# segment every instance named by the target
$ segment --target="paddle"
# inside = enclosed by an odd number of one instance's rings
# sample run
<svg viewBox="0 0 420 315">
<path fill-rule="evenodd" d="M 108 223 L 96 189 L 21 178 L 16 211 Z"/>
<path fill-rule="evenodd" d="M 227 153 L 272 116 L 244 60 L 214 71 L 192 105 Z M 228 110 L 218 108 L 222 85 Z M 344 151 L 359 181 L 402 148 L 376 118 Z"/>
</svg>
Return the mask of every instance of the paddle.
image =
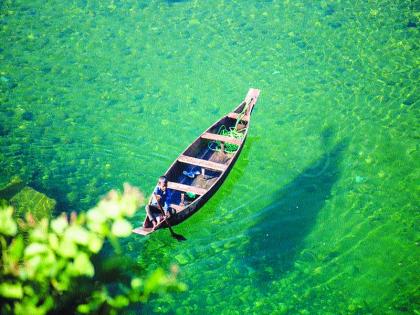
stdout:
<svg viewBox="0 0 420 315">
<path fill-rule="evenodd" d="M 181 235 L 174 232 L 168 220 L 167 219 L 161 206 L 158 201 L 158 207 L 162 214 L 165 219 L 164 220 L 168 226 L 169 230 L 170 230 L 171 234 L 172 237 L 179 241 L 185 241 L 186 239 L 185 237 Z"/>
</svg>

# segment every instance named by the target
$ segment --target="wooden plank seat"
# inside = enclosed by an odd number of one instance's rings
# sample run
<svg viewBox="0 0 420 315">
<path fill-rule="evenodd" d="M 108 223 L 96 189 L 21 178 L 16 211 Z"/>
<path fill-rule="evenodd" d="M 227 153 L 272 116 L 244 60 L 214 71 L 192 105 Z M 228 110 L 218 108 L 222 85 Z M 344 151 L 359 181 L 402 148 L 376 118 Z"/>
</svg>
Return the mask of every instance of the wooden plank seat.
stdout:
<svg viewBox="0 0 420 315">
<path fill-rule="evenodd" d="M 228 114 L 227 117 L 234 119 L 238 119 L 238 117 L 242 114 L 238 113 L 232 112 Z M 249 116 L 245 115 L 242 115 L 244 116 L 240 119 L 243 121 L 244 121 L 248 122 L 249 120 Z"/>
<path fill-rule="evenodd" d="M 237 139 L 232 137 L 230 137 L 207 132 L 202 135 L 201 134 L 201 138 L 215 141 L 220 141 L 225 143 L 229 143 L 237 145 L 241 145 L 242 141 L 241 139 Z"/>
<path fill-rule="evenodd" d="M 208 191 L 205 189 L 193 186 L 187 185 L 182 184 L 173 182 L 168 182 L 168 188 L 171 189 L 184 192 L 191 192 L 198 195 L 203 195 Z"/>
<path fill-rule="evenodd" d="M 217 171 L 224 172 L 227 168 L 228 166 L 224 164 L 214 162 L 206 160 L 196 158 L 184 155 L 181 155 L 178 159 L 178 161 L 185 163 L 194 165 L 199 166 L 203 168 Z"/>
<path fill-rule="evenodd" d="M 183 210 L 185 207 L 183 206 L 178 205 L 174 204 L 170 204 L 170 207 L 176 211 L 177 213 Z"/>
</svg>

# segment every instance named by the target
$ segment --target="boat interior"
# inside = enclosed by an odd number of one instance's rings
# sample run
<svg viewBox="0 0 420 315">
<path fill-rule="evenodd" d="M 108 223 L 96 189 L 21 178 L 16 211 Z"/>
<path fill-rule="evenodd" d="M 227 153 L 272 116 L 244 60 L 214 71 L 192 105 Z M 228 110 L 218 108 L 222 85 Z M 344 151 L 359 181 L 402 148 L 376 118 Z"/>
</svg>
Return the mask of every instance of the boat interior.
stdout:
<svg viewBox="0 0 420 315">
<path fill-rule="evenodd" d="M 244 101 L 235 111 L 230 113 L 212 126 L 184 151 L 171 168 L 166 175 L 168 179 L 168 187 L 171 191 L 171 207 L 177 212 L 181 211 L 182 209 L 197 198 L 206 193 L 215 182 L 219 179 L 229 166 L 231 160 L 234 156 L 242 143 L 242 139 L 224 135 L 220 135 L 220 129 L 228 130 L 236 127 L 236 133 L 242 133 L 245 137 L 248 123 L 248 116 L 241 114 L 245 103 Z M 233 152 L 225 149 L 226 144 L 234 148 Z"/>
</svg>

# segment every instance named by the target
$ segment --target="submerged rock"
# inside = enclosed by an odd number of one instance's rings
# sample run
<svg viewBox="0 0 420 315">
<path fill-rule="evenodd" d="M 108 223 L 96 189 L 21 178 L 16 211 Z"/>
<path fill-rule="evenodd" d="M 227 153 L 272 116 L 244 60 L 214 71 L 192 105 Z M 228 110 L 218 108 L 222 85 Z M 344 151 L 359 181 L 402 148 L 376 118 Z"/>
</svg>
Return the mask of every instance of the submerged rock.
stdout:
<svg viewBox="0 0 420 315">
<path fill-rule="evenodd" d="M 357 175 L 355 178 L 356 183 L 361 183 L 365 182 L 366 178 L 361 176 Z"/>
<path fill-rule="evenodd" d="M 0 125 L 0 136 L 7 136 L 10 132 L 10 128 L 6 127 L 7 126 Z"/>
<path fill-rule="evenodd" d="M 33 121 L 34 119 L 34 114 L 31 112 L 24 112 L 21 117 L 22 117 L 23 120 L 29 121 Z"/>
<path fill-rule="evenodd" d="M 325 10 L 324 13 L 325 16 L 329 16 L 334 14 L 335 12 L 335 10 L 333 6 L 332 5 L 328 5 Z"/>
<path fill-rule="evenodd" d="M 3 199 L 9 200 L 10 199 L 21 190 L 25 187 L 25 183 L 18 177 L 13 177 L 9 182 L 2 187 L 0 189 L 0 198 Z"/>
<path fill-rule="evenodd" d="M 416 101 L 416 96 L 414 95 L 410 95 L 410 96 L 406 98 L 403 102 L 404 105 L 409 106 L 413 105 Z"/>
<path fill-rule="evenodd" d="M 20 217 L 24 217 L 26 213 L 30 212 L 37 221 L 45 217 L 47 218 L 51 218 L 52 213 L 55 208 L 56 204 L 55 200 L 48 197 L 44 194 L 39 192 L 28 186 L 26 186 L 11 198 L 10 201 L 11 205 L 15 208 L 15 212 L 16 216 Z"/>
<path fill-rule="evenodd" d="M 185 255 L 179 254 L 175 256 L 175 258 L 180 265 L 184 265 L 188 263 L 188 261 L 187 257 L 183 256 Z"/>
<path fill-rule="evenodd" d="M 11 78 L 4 76 L 0 76 L 0 85 L 3 89 L 10 90 L 15 89 L 13 88 L 17 87 L 17 83 L 12 80 Z"/>
<path fill-rule="evenodd" d="M 416 28 L 417 26 L 415 22 L 413 21 L 409 21 L 407 24 L 407 28 Z"/>
</svg>

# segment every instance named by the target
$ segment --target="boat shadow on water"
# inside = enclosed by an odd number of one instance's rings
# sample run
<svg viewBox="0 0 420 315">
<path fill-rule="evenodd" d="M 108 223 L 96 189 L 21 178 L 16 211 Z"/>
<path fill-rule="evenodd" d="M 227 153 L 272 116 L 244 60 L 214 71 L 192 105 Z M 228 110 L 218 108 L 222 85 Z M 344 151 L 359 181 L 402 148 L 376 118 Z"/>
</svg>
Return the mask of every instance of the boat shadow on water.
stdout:
<svg viewBox="0 0 420 315">
<path fill-rule="evenodd" d="M 259 282 L 272 281 L 274 277 L 280 277 L 292 269 L 299 254 L 304 247 L 304 240 L 311 231 L 316 222 L 317 216 L 330 196 L 332 188 L 340 176 L 339 164 L 343 153 L 347 146 L 347 141 L 343 140 L 328 150 L 316 161 L 307 168 L 290 183 L 275 192 L 275 201 L 268 206 L 258 211 L 254 224 L 246 233 L 250 241 L 247 245 L 246 252 L 252 254 L 246 258 L 247 265 L 255 270 L 254 279 Z"/>
</svg>

